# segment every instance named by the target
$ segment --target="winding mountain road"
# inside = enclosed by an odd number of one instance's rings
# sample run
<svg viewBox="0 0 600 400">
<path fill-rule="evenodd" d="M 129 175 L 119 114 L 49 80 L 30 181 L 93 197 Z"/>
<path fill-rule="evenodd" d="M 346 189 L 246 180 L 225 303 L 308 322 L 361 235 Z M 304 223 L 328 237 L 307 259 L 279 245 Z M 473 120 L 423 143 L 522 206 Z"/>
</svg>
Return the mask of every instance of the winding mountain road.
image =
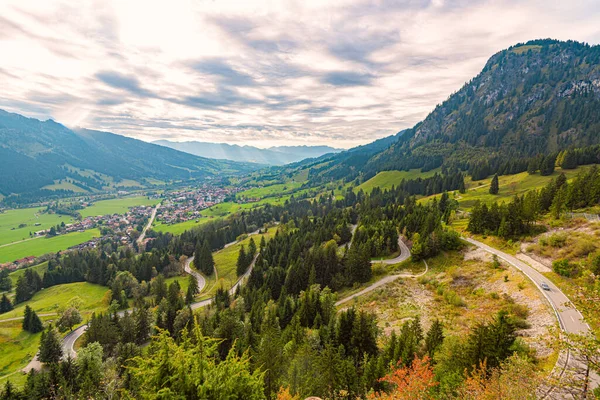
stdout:
<svg viewBox="0 0 600 400">
<path fill-rule="evenodd" d="M 515 257 L 476 240 L 471 238 L 463 238 L 468 242 L 490 253 L 495 255 L 522 272 L 532 281 L 546 298 L 553 309 L 562 331 L 568 333 L 586 335 L 591 333 L 589 325 L 585 322 L 583 316 L 575 307 L 564 293 L 553 283 L 532 267 Z M 581 382 L 581 387 L 560 388 L 552 387 L 541 388 L 539 394 L 541 399 L 550 399 L 581 398 L 588 371 L 587 363 L 578 356 L 565 349 L 560 355 L 552 374 L 560 381 L 566 373 L 572 380 Z M 598 386 L 599 380 L 596 374 L 591 373 L 589 378 L 593 387 Z M 550 290 L 544 290 L 541 286 L 542 282 L 547 284 Z"/>
<path fill-rule="evenodd" d="M 417 274 L 403 273 L 386 276 L 370 285 L 364 289 L 358 292 L 336 302 L 335 306 L 339 306 L 358 297 L 370 292 L 386 284 L 394 281 L 400 278 L 412 278 L 424 275 L 428 270 L 428 265 L 424 259 L 425 269 L 423 272 Z M 389 264 L 395 264 L 403 261 L 409 258 L 411 254 L 409 249 L 399 236 L 398 242 L 401 252 L 399 256 L 393 259 L 378 261 L 371 261 L 371 264 L 376 264 L 380 263 Z"/>
<path fill-rule="evenodd" d="M 64 356 L 70 355 L 73 358 L 77 357 L 74 348 L 75 343 L 87 329 L 87 323 L 70 332 L 63 340 L 62 346 Z M 184 264 L 184 271 L 195 277 L 198 281 L 199 293 L 203 290 L 206 285 L 206 280 L 203 275 L 191 268 L 194 257 L 190 256 Z M 229 291 L 230 295 L 233 295 L 237 289 L 251 273 L 259 254 L 256 254 L 249 267 L 245 273 L 237 281 Z M 196 302 L 190 304 L 191 309 L 194 310 L 205 307 L 211 304 L 214 298 L 208 299 Z M 38 369 L 39 361 L 37 361 L 37 353 L 31 363 L 22 370 L 27 373 L 32 368 Z M 260 229 L 257 230 L 248 234 L 248 236 L 259 234 Z M 123 310 L 118 312 L 118 316 L 123 316 L 128 310 Z M 239 242 L 236 240 L 225 245 L 224 248 Z"/>
</svg>

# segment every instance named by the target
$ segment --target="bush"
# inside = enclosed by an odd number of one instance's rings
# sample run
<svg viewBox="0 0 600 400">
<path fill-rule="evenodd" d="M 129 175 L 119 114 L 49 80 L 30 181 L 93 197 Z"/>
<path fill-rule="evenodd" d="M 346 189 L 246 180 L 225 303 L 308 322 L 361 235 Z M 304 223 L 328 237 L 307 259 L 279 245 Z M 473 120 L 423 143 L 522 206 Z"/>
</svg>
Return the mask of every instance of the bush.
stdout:
<svg viewBox="0 0 600 400">
<path fill-rule="evenodd" d="M 577 265 L 569 263 L 569 261 L 565 259 L 560 259 L 562 260 L 557 260 L 553 262 L 553 271 L 562 276 L 568 277 L 572 277 L 576 275 L 578 271 L 577 270 Z"/>
<path fill-rule="evenodd" d="M 549 245 L 555 248 L 559 248 L 563 247 L 566 243 L 567 239 L 567 235 L 564 233 L 552 233 L 547 239 Z"/>
</svg>

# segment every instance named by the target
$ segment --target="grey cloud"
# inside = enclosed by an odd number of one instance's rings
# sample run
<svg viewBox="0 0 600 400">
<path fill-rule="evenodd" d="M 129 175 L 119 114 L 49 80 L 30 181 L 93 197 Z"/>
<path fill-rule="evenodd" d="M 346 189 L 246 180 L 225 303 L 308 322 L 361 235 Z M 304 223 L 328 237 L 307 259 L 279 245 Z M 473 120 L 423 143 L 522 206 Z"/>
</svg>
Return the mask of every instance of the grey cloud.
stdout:
<svg viewBox="0 0 600 400">
<path fill-rule="evenodd" d="M 238 86 L 251 86 L 255 85 L 254 79 L 249 75 L 238 71 L 230 66 L 228 63 L 221 59 L 208 59 L 190 63 L 190 67 L 199 72 L 217 77 L 221 82 L 227 85 Z"/>
<path fill-rule="evenodd" d="M 353 72 L 347 71 L 339 71 L 327 73 L 322 77 L 321 82 L 335 86 L 367 86 L 371 84 L 374 78 L 374 76 L 370 74 Z"/>
<path fill-rule="evenodd" d="M 112 71 L 102 71 L 95 74 L 96 78 L 108 85 L 114 88 L 120 89 L 124 90 L 141 97 L 155 97 L 155 95 L 149 91 L 141 87 L 139 80 L 136 77 L 122 74 Z"/>
</svg>

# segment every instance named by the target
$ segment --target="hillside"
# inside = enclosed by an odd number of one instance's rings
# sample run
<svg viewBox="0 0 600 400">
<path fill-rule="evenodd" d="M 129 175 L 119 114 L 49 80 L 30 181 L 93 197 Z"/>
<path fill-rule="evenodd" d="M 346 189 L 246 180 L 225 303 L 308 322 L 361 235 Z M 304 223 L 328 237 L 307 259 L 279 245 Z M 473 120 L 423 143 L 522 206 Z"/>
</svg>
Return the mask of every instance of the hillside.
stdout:
<svg viewBox="0 0 600 400">
<path fill-rule="evenodd" d="M 403 132 L 392 145 L 372 155 L 357 148 L 362 157 L 348 157 L 347 152 L 334 156 L 328 165 L 309 174 L 314 180 L 323 181 L 342 178 L 349 180 L 361 175 L 367 180 L 379 171 L 421 169 L 427 171 L 440 167 L 458 167 L 471 173 L 480 168 L 483 177 L 490 173 L 517 173 L 527 170 L 527 157 L 556 154 L 563 149 L 587 146 L 600 143 L 600 46 L 591 46 L 573 41 L 535 40 L 506 49 L 492 56 L 479 74 L 432 111 L 425 119 L 414 127 Z"/>
<path fill-rule="evenodd" d="M 251 171 L 260 167 L 255 164 L 220 161 L 203 158 L 156 145 L 110 133 L 83 129 L 72 130 L 52 120 L 41 121 L 0 110 L 0 157 L 3 161 L 0 165 L 0 193 L 5 195 L 37 192 L 45 186 L 66 180 L 88 191 L 100 190 L 110 183 L 116 183 L 127 180 L 138 186 L 149 184 L 151 180 L 169 181 L 205 178 L 220 173 L 234 173 Z"/>
<path fill-rule="evenodd" d="M 496 54 L 489 59 L 481 73 L 436 108 L 420 123 L 410 130 L 403 141 L 397 143 L 384 153 L 369 162 L 368 170 L 377 169 L 432 168 L 442 164 L 468 167 L 487 158 L 514 157 L 525 157 L 558 152 L 563 149 L 600 143 L 600 46 L 590 46 L 576 42 L 562 42 L 551 40 L 537 40 L 519 44 Z"/>
<path fill-rule="evenodd" d="M 245 162 L 249 162 L 272 165 L 282 165 L 300 161 L 307 158 L 314 158 L 330 153 L 337 153 L 342 150 L 326 146 L 279 146 L 263 149 L 246 145 L 242 146 L 223 143 L 215 143 L 194 141 L 180 142 L 176 142 L 165 140 L 159 140 L 152 143 L 207 158 L 231 160 Z"/>
</svg>

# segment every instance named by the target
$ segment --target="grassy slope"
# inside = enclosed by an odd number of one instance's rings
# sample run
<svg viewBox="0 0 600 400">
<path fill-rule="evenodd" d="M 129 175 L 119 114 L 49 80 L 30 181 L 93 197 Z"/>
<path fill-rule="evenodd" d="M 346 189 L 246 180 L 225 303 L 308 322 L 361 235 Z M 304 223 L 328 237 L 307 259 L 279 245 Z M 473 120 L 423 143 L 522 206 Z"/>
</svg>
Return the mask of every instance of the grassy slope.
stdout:
<svg viewBox="0 0 600 400">
<path fill-rule="evenodd" d="M 219 279 L 215 282 L 213 277 L 207 282 L 207 286 L 201 297 L 203 298 L 213 296 L 217 288 L 221 286 L 228 289 L 233 286 L 238 279 L 236 271 L 236 266 L 239 250 L 243 244 L 246 250 L 251 237 L 253 238 L 258 248 L 262 236 L 264 236 L 266 241 L 267 241 L 274 236 L 277 229 L 276 227 L 272 227 L 263 235 L 254 235 L 226 248 L 214 253 L 213 256 Z"/>
<path fill-rule="evenodd" d="M 42 188 L 43 189 L 56 190 L 70 190 L 76 193 L 87 193 L 87 191 L 80 187 L 74 184 L 69 182 L 64 181 L 61 183 L 55 183 L 51 185 L 47 185 Z"/>
<path fill-rule="evenodd" d="M 145 205 L 155 205 L 161 200 L 157 199 L 149 199 L 143 196 L 139 196 L 137 197 L 129 197 L 107 200 L 98 201 L 91 206 L 80 211 L 81 217 L 113 214 L 122 214 L 127 212 L 130 207 Z"/>
<path fill-rule="evenodd" d="M 44 262 L 28 268 L 23 268 L 10 273 L 9 276 L 13 284 L 13 290 L 19 277 L 25 274 L 26 269 L 31 269 L 35 271 L 42 277 L 43 275 L 46 271 L 48 267 L 48 262 Z"/>
<path fill-rule="evenodd" d="M 37 292 L 30 301 L 20 304 L 12 311 L 1 315 L 0 320 L 23 316 L 24 306 L 29 305 L 39 314 L 54 314 L 61 307 L 66 305 L 72 299 L 77 297 L 82 301 L 81 312 L 85 321 L 92 313 L 105 310 L 107 306 L 104 302 L 104 297 L 109 288 L 85 282 L 70 283 L 56 286 Z M 39 347 L 40 333 L 34 335 L 23 331 L 21 327 L 22 320 L 0 322 L 0 376 L 15 373 L 9 377 L 12 382 L 19 385 L 24 381 L 23 376 L 17 372 L 29 363 Z M 56 319 L 55 315 L 40 317 L 46 321 Z M 0 378 L 0 383 L 6 379 Z"/>
<path fill-rule="evenodd" d="M 301 186 L 303 182 L 286 182 L 288 183 L 278 184 L 267 186 L 254 188 L 238 193 L 238 196 L 244 197 L 257 198 L 263 198 L 271 196 L 288 192 Z"/>
<path fill-rule="evenodd" d="M 73 221 L 69 216 L 62 216 L 55 214 L 42 214 L 43 208 L 25 208 L 21 209 L 8 210 L 0 214 L 0 245 L 7 244 L 29 238 L 29 231 L 33 232 L 43 230 L 64 222 L 67 224 Z M 28 225 L 22 229 L 17 227 L 22 223 Z M 40 223 L 40 226 L 35 226 L 34 223 Z M 0 254 L 4 251 L 0 246 Z M 14 231 L 10 229 L 15 228 Z"/>
<path fill-rule="evenodd" d="M 28 256 L 39 256 L 51 252 L 57 252 L 87 241 L 95 237 L 99 237 L 101 232 L 97 229 L 92 229 L 82 232 L 74 232 L 50 238 L 44 237 L 13 244 L 0 248 L 0 263 L 8 262 Z"/>
<path fill-rule="evenodd" d="M 538 174 L 530 175 L 526 172 L 513 175 L 499 176 L 499 191 L 498 195 L 493 195 L 489 194 L 489 188 L 492 177 L 480 181 L 474 182 L 467 178 L 465 182 L 467 185 L 467 191 L 463 194 L 457 193 L 455 197 L 463 210 L 470 210 L 477 200 L 490 204 L 496 201 L 509 201 L 514 195 L 521 195 L 532 189 L 539 189 L 545 186 L 550 180 L 554 179 L 563 171 L 569 181 L 583 170 L 591 168 L 591 166 L 584 166 L 573 170 L 563 170 L 559 168 L 550 176 L 542 176 Z M 432 196 L 421 199 L 422 202 L 438 196 Z"/>
<path fill-rule="evenodd" d="M 372 178 L 364 182 L 356 188 L 356 192 L 361 189 L 366 192 L 370 192 L 375 187 L 379 187 L 382 189 L 390 189 L 393 185 L 397 186 L 403 179 L 409 179 L 424 178 L 432 176 L 437 172 L 440 172 L 440 168 L 422 173 L 419 168 L 407 171 L 384 171 L 380 172 Z"/>
<path fill-rule="evenodd" d="M 169 232 L 175 235 L 178 235 L 186 231 L 211 221 L 215 221 L 215 218 L 200 218 L 197 223 L 195 219 L 179 223 L 169 225 L 158 222 L 153 226 L 153 230 L 160 232 Z"/>
</svg>

